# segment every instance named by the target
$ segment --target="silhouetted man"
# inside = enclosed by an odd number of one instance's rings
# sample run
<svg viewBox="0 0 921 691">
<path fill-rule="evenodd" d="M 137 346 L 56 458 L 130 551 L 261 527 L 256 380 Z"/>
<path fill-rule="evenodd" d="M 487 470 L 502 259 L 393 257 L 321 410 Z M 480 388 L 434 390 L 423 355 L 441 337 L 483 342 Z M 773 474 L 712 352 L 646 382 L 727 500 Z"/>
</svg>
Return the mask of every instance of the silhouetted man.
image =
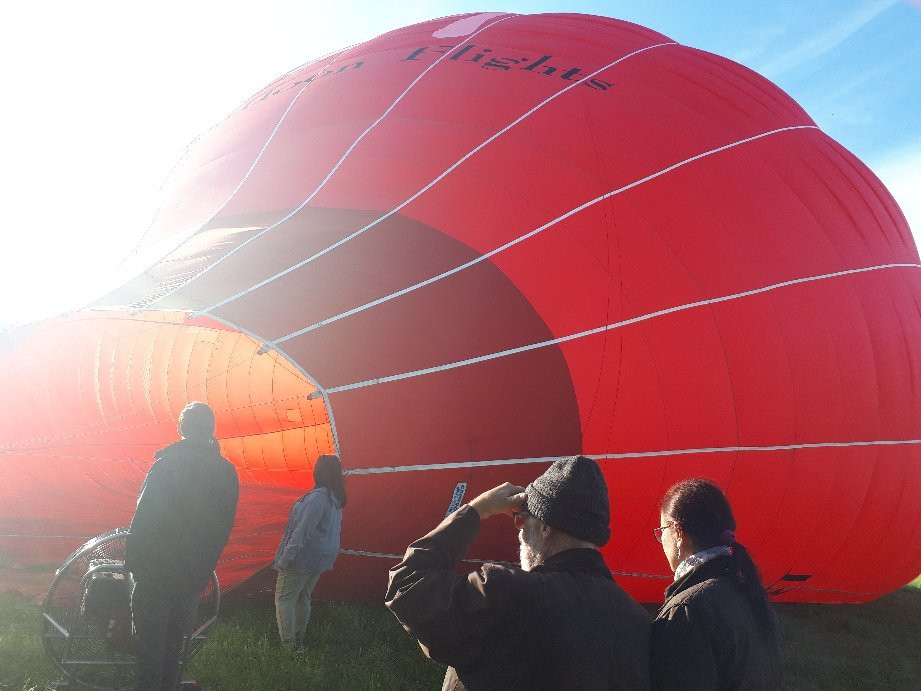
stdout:
<svg viewBox="0 0 921 691">
<path fill-rule="evenodd" d="M 142 487 L 126 544 L 126 569 L 132 573 L 135 583 L 131 601 L 137 656 L 137 688 L 147 691 L 176 688 L 183 637 L 188 634 L 202 590 L 207 583 L 232 529 L 238 499 L 239 485 L 235 467 L 222 457 L 216 437 L 214 412 L 205 403 L 193 402 L 186 406 L 179 418 L 178 431 L 182 439 L 159 451 Z"/>
</svg>

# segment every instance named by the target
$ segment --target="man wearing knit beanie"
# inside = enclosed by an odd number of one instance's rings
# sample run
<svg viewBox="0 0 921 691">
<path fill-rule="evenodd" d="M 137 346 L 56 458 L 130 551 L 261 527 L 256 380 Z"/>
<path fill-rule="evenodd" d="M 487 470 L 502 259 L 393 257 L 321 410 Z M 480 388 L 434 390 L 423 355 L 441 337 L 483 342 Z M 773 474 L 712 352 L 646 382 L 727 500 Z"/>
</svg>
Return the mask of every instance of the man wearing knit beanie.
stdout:
<svg viewBox="0 0 921 691">
<path fill-rule="evenodd" d="M 430 658 L 449 665 L 443 689 L 648 689 L 648 660 L 649 614 L 616 584 L 598 549 L 610 540 L 608 488 L 596 461 L 578 456 L 557 461 L 525 488 L 507 482 L 485 492 L 446 517 L 436 529 L 410 545 L 402 562 L 391 570 L 385 602 Z M 522 567 L 487 562 L 468 575 L 455 572 L 479 531 L 481 521 L 502 514 L 515 516 Z"/>
</svg>

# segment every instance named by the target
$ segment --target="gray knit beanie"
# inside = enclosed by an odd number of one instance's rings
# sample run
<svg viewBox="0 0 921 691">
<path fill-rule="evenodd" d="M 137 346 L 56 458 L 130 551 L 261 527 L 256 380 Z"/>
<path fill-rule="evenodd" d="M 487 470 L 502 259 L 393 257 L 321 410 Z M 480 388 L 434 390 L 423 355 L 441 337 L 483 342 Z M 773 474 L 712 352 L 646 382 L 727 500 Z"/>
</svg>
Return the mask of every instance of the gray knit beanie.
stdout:
<svg viewBox="0 0 921 691">
<path fill-rule="evenodd" d="M 526 487 L 526 507 L 529 512 L 544 523 L 576 538 L 590 542 L 600 547 L 608 542 L 610 535 L 610 517 L 607 487 L 599 466 L 594 460 L 581 455 L 557 461 Z"/>
</svg>

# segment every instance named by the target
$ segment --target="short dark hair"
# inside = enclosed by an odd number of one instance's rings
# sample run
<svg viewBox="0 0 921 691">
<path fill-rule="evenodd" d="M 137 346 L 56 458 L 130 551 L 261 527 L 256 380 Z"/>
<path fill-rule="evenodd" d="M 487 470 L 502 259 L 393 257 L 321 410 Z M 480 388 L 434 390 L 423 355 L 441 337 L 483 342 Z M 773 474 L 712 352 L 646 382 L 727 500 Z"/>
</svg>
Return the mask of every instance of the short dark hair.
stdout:
<svg viewBox="0 0 921 691">
<path fill-rule="evenodd" d="M 210 438 L 214 436 L 215 428 L 215 416 L 213 410 L 203 402 L 194 401 L 185 406 L 179 417 L 179 426 L 180 434 L 186 438 Z"/>
</svg>

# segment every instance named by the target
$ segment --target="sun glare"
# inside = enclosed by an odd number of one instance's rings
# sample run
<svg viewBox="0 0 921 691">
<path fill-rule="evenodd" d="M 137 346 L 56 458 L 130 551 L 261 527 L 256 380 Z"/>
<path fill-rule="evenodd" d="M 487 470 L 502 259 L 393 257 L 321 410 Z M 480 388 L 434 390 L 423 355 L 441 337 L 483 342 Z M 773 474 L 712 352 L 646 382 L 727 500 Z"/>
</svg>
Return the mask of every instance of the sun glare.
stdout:
<svg viewBox="0 0 921 691">
<path fill-rule="evenodd" d="M 273 12 L 227 11 L 225 3 L 205 2 L 190 5 L 167 1 L 148 11 L 116 2 L 102 2 L 89 6 L 56 5 L 54 22 L 37 9 L 22 5 L 16 10 L 19 41 L 5 41 L 0 48 L 3 64 L 19 66 L 4 87 L 19 96 L 5 112 L 8 136 L 4 148 L 4 252 L 0 253 L 0 326 L 32 321 L 82 307 L 111 289 L 120 263 L 139 241 L 156 211 L 159 188 L 188 143 L 272 79 L 315 55 L 339 46 L 339 39 L 320 22 L 281 22 Z M 265 39 L 274 32 L 278 40 Z"/>
</svg>

